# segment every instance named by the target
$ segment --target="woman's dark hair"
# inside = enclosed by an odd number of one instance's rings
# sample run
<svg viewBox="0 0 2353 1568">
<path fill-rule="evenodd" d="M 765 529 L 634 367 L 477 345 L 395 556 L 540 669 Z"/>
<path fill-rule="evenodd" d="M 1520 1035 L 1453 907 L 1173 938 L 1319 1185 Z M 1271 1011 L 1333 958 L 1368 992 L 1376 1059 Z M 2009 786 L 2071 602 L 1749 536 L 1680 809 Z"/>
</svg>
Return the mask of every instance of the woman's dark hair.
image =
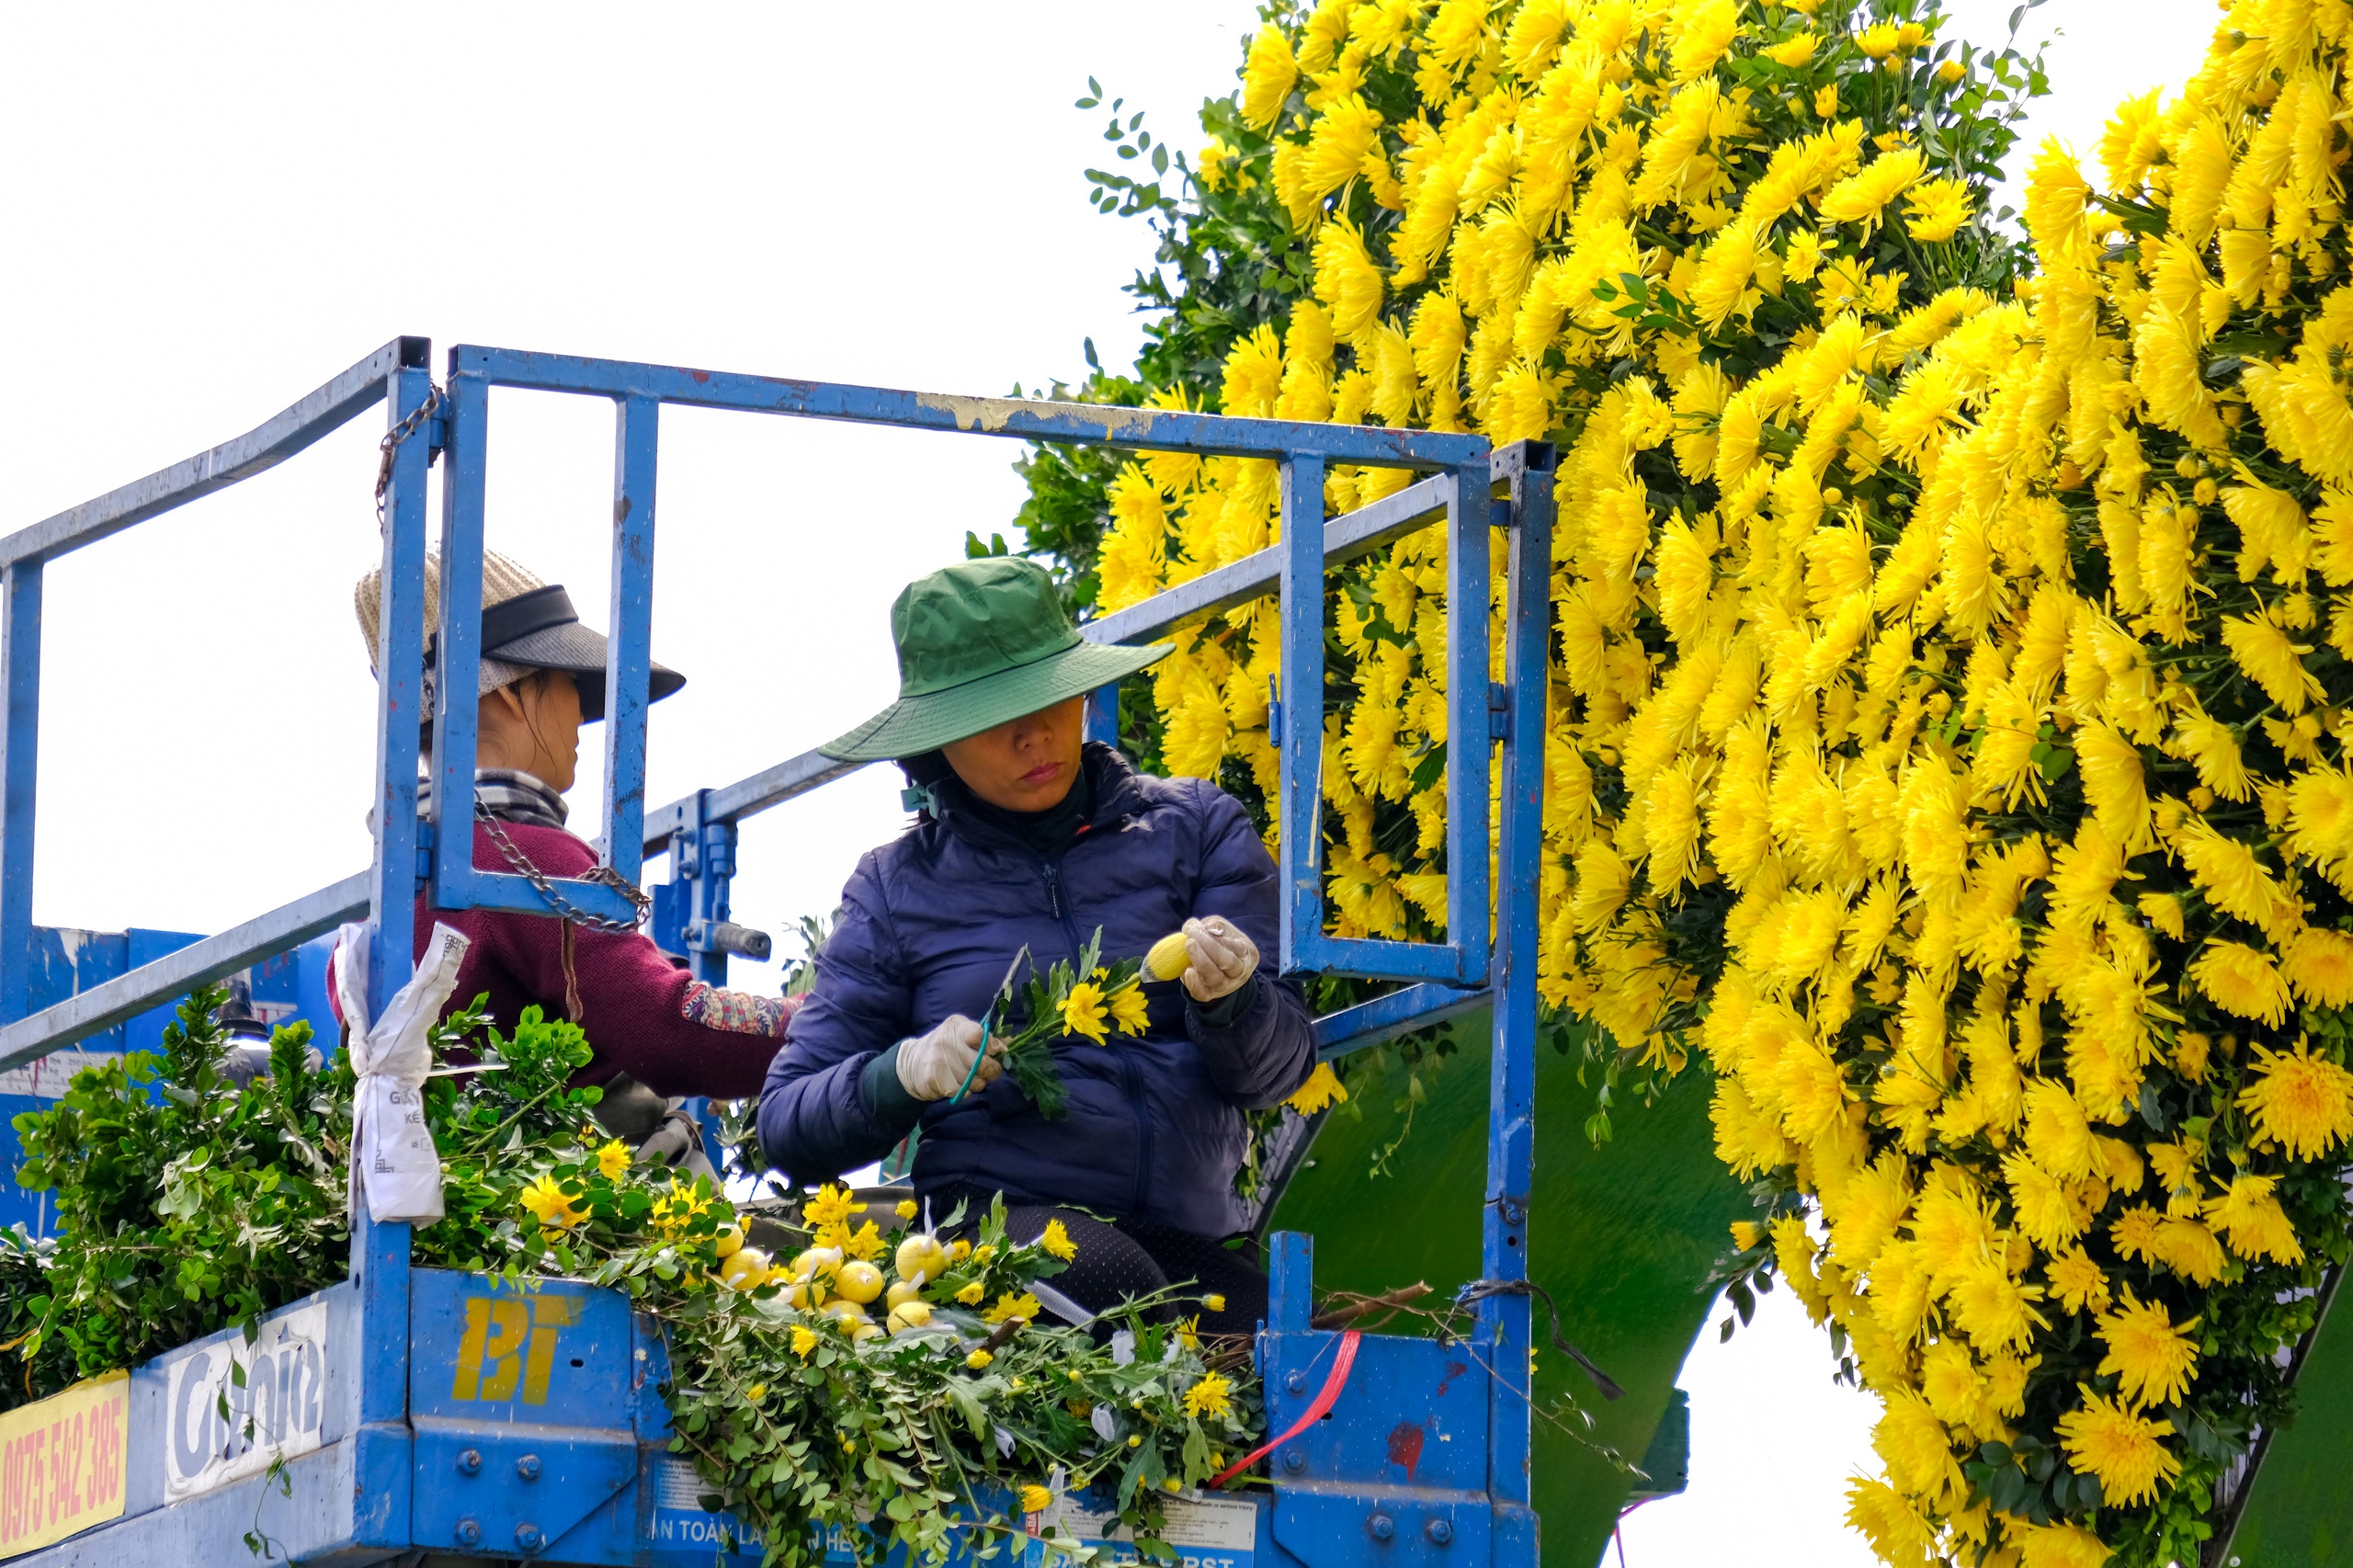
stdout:
<svg viewBox="0 0 2353 1568">
<path fill-rule="evenodd" d="M 912 787 L 928 790 L 955 776 L 943 750 L 936 749 L 914 756 L 898 759 L 897 764 Z"/>
</svg>

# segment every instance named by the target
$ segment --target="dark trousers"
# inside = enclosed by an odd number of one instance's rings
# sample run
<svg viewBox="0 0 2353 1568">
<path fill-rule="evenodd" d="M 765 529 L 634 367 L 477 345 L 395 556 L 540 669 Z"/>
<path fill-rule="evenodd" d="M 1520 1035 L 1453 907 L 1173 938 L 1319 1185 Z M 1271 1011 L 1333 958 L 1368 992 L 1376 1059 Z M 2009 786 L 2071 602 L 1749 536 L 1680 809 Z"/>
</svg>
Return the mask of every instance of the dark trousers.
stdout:
<svg viewBox="0 0 2353 1568">
<path fill-rule="evenodd" d="M 1103 1220 L 1066 1207 L 1007 1203 L 1007 1238 L 1021 1244 L 1035 1241 L 1051 1220 L 1060 1219 L 1077 1251 L 1065 1270 L 1046 1282 L 1092 1312 L 1107 1312 L 1131 1298 L 1175 1290 L 1182 1299 L 1150 1314 L 1163 1323 L 1199 1316 L 1198 1331 L 1205 1335 L 1250 1335 L 1267 1312 L 1268 1282 L 1254 1262 L 1255 1248 L 1245 1243 L 1230 1249 L 1220 1240 L 1136 1219 Z M 934 1195 L 935 1212 L 952 1210 L 961 1199 L 967 1215 L 957 1230 L 968 1233 L 995 1195 L 964 1188 Z M 1197 1298 L 1222 1297 L 1222 1311 L 1212 1311 Z"/>
</svg>

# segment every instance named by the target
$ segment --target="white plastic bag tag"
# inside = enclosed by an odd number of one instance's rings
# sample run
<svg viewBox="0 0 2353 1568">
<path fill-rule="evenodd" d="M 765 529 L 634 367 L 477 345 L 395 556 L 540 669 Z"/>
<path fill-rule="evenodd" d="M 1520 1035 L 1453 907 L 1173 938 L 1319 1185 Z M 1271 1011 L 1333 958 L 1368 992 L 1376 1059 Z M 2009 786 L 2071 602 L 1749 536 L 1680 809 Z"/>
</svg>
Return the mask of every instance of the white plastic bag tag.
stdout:
<svg viewBox="0 0 2353 1568">
<path fill-rule="evenodd" d="M 363 1181 L 368 1212 L 380 1221 L 431 1221 L 444 1215 L 438 1162 L 423 1108 L 422 1087 L 431 1068 L 429 1034 L 453 991 L 470 939 L 438 922 L 414 974 L 372 1026 L 365 1026 L 364 981 L 356 988 L 338 960 L 338 986 L 351 1028 L 351 1047 L 356 1074 L 353 1197 L 356 1201 Z M 363 927 L 356 943 L 347 926 L 341 954 L 366 953 Z M 355 1200 L 351 1216 L 356 1223 L 359 1213 Z"/>
</svg>

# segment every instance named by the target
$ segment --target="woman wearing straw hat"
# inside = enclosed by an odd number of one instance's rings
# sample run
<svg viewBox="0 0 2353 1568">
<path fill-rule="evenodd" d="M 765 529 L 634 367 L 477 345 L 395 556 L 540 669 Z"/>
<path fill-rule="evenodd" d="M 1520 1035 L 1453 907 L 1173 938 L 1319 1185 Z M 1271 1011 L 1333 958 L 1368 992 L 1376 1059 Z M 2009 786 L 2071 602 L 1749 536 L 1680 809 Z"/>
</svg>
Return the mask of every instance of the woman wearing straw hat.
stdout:
<svg viewBox="0 0 2353 1568">
<path fill-rule="evenodd" d="M 528 1005 L 581 1025 L 596 1055 L 575 1081 L 606 1088 L 597 1112 L 609 1131 L 707 1174 L 698 1130 L 676 1105 L 680 1096 L 745 1097 L 756 1091 L 796 1002 L 711 987 L 690 977 L 635 928 L 585 916 L 558 919 L 492 911 L 435 912 L 420 895 L 416 934 L 420 957 L 437 919 L 470 937 L 452 1005 L 486 994 L 493 1020 L 509 1030 Z M 566 592 L 504 556 L 484 551 L 473 860 L 479 869 L 574 880 L 600 874 L 597 850 L 566 830 L 566 793 L 575 780 L 580 727 L 603 718 L 607 639 L 580 623 Z M 354 601 L 373 664 L 381 613 L 381 572 L 360 580 Z M 427 556 L 425 616 L 429 629 L 440 621 L 438 558 Z M 651 668 L 650 698 L 661 700 L 681 688 L 685 677 L 657 664 Z M 428 637 L 424 713 L 427 745 L 436 694 L 433 642 Z"/>
<path fill-rule="evenodd" d="M 1081 741 L 1083 694 L 1154 663 L 1171 650 L 1100 647 L 1079 638 L 1046 571 L 1025 560 L 1000 558 L 961 563 L 913 583 L 892 607 L 901 699 L 823 751 L 847 760 L 896 759 L 927 798 L 911 830 L 861 859 L 762 1097 L 758 1130 L 768 1159 L 803 1182 L 832 1177 L 881 1158 L 919 1129 L 913 1181 L 936 1210 L 1005 1194 L 1018 1238 L 1062 1218 L 1079 1252 L 1055 1286 L 1091 1312 L 1174 1283 L 1224 1298 L 1203 1329 L 1248 1333 L 1266 1306 L 1264 1277 L 1220 1244 L 1243 1225 L 1233 1181 L 1247 1151 L 1244 1111 L 1273 1106 L 1298 1090 L 1315 1066 L 1311 1016 L 1298 986 L 1258 967 L 1277 934 L 1277 872 L 1243 807 L 1207 780 L 1140 777 L 1116 749 Z M 1099 926 L 1104 961 L 1142 955 L 1158 937 L 1184 929 L 1192 962 L 1178 983 L 1148 983 L 1151 1023 L 1142 1036 L 1056 1050 L 1069 1115 L 1048 1121 L 1001 1071 L 979 1024 L 1017 955 L 1069 960 Z"/>
</svg>

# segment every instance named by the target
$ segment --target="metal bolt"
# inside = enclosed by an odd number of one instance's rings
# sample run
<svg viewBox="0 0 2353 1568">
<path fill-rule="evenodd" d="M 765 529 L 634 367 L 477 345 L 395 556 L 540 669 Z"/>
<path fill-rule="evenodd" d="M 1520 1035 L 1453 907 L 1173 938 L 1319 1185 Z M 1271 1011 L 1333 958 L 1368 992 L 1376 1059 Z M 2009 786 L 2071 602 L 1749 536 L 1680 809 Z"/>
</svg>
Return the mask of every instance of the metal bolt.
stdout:
<svg viewBox="0 0 2353 1568">
<path fill-rule="evenodd" d="M 1286 1379 L 1286 1390 L 1294 1396 L 1304 1394 L 1308 1383 L 1304 1372 L 1293 1371 Z"/>
<path fill-rule="evenodd" d="M 518 1476 L 524 1482 L 535 1482 L 541 1474 L 541 1462 L 536 1454 L 527 1454 L 517 1459 L 515 1468 Z"/>
<path fill-rule="evenodd" d="M 1368 1530 L 1374 1540 L 1383 1541 L 1391 1540 L 1394 1534 L 1394 1521 L 1386 1513 L 1375 1512 L 1368 1519 Z"/>
<path fill-rule="evenodd" d="M 456 1460 L 456 1467 L 460 1473 L 467 1475 L 478 1474 L 482 1467 L 482 1458 L 478 1450 L 471 1448 L 461 1451 Z"/>
<path fill-rule="evenodd" d="M 545 1545 L 545 1539 L 541 1531 L 535 1525 L 526 1522 L 517 1526 L 514 1536 L 517 1548 L 525 1553 L 535 1553 Z"/>
<path fill-rule="evenodd" d="M 455 1538 L 460 1545 L 470 1548 L 479 1545 L 483 1537 L 483 1531 L 478 1522 L 470 1517 L 460 1519 L 455 1528 Z"/>
<path fill-rule="evenodd" d="M 1433 1545 L 1443 1547 L 1449 1544 L 1454 1534 L 1450 1522 L 1443 1517 L 1432 1517 L 1425 1526 L 1425 1536 Z"/>
<path fill-rule="evenodd" d="M 1305 1470 L 1307 1461 L 1303 1453 L 1296 1449 L 1286 1450 L 1283 1459 L 1284 1469 L 1291 1472 L 1296 1473 Z"/>
</svg>

